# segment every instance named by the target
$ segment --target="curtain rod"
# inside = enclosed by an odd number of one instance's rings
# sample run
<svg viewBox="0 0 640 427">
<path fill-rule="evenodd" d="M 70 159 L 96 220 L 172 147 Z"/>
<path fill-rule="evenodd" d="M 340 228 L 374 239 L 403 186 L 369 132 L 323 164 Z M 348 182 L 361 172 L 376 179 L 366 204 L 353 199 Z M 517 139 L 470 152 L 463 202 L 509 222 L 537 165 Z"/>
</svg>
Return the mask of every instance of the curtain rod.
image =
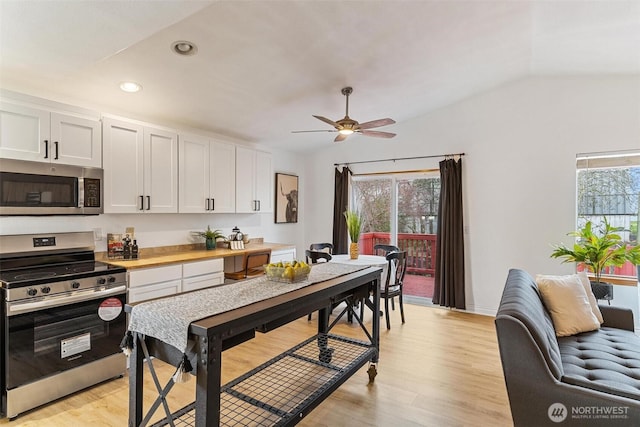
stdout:
<svg viewBox="0 0 640 427">
<path fill-rule="evenodd" d="M 439 155 L 421 156 L 409 157 L 389 159 L 385 159 L 365 161 L 348 162 L 338 163 L 334 163 L 335 167 L 342 165 L 347 166 L 355 164 L 373 163 L 382 162 L 393 162 L 401 160 L 405 160 L 422 159 L 443 157 L 460 156 L 464 156 L 466 153 L 456 153 L 454 154 L 445 154 Z"/>
</svg>

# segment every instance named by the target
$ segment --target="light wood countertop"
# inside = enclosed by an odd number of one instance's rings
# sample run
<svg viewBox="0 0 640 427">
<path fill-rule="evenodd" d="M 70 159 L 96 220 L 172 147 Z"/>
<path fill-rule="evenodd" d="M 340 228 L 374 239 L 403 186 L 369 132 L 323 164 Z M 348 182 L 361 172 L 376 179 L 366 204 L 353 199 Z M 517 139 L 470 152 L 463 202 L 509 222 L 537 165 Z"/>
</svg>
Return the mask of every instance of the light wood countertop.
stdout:
<svg viewBox="0 0 640 427">
<path fill-rule="evenodd" d="M 295 246 L 290 244 L 270 243 L 256 243 L 252 242 L 244 246 L 245 250 L 233 250 L 226 248 L 218 248 L 211 250 L 202 249 L 203 245 L 185 245 L 168 248 L 143 248 L 140 252 L 140 258 L 135 260 L 111 259 L 107 258 L 106 252 L 102 252 L 96 253 L 96 260 L 123 267 L 129 270 L 167 265 L 171 264 L 238 256 L 257 251 L 267 249 L 274 251 L 295 248 Z"/>
</svg>

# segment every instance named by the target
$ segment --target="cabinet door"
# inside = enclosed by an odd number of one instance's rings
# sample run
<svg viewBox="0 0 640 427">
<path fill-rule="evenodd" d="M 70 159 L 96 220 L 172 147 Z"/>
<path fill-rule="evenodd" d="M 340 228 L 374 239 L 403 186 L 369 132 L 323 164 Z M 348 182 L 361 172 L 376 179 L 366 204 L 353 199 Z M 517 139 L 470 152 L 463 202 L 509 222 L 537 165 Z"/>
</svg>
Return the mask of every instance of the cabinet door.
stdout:
<svg viewBox="0 0 640 427">
<path fill-rule="evenodd" d="M 211 208 L 209 184 L 210 180 L 209 176 L 210 154 L 210 143 L 207 138 L 187 135 L 179 135 L 179 212 L 190 213 L 202 213 L 207 212 Z"/>
<path fill-rule="evenodd" d="M 102 167 L 101 125 L 99 121 L 86 119 L 57 113 L 51 113 L 51 139 L 52 143 L 51 150 L 51 154 L 52 162 L 90 167 Z"/>
<path fill-rule="evenodd" d="M 103 157 L 105 182 L 104 187 L 104 193 L 105 213 L 131 213 L 142 212 L 141 199 L 143 195 L 143 127 L 135 124 L 104 118 L 103 123 Z"/>
<path fill-rule="evenodd" d="M 210 196 L 212 199 L 212 211 L 218 213 L 228 213 L 236 211 L 236 145 L 212 141 L 210 152 Z"/>
<path fill-rule="evenodd" d="M 258 151 L 256 152 L 255 169 L 255 197 L 258 201 L 258 209 L 260 213 L 272 213 L 275 196 L 273 191 L 275 178 L 273 174 L 272 159 L 272 155 L 269 153 Z"/>
<path fill-rule="evenodd" d="M 0 106 L 0 158 L 6 158 L 44 162 L 49 162 L 51 157 L 50 124 L 50 113 L 44 110 L 2 102 Z"/>
<path fill-rule="evenodd" d="M 178 196 L 177 192 L 178 170 L 177 153 L 178 155 L 177 134 L 154 128 L 144 128 L 144 154 L 145 160 L 144 165 L 144 206 L 145 212 L 160 213 L 178 213 Z"/>
<path fill-rule="evenodd" d="M 257 208 L 257 204 L 255 196 L 255 160 L 256 152 L 250 149 L 238 146 L 236 150 L 236 212 L 241 213 L 251 213 L 255 212 Z"/>
</svg>

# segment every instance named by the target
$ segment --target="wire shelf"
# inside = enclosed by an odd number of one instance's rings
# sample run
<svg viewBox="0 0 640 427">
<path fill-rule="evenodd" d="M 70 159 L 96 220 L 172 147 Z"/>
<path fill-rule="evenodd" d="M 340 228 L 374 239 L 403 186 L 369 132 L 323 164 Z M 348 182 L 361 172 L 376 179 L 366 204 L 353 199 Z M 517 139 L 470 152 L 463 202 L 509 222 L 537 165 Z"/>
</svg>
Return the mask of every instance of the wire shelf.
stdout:
<svg viewBox="0 0 640 427">
<path fill-rule="evenodd" d="M 319 334 L 308 339 L 302 343 L 250 371 L 222 387 L 220 399 L 220 426 L 241 426 L 245 427 L 293 425 L 362 366 L 377 355 L 377 351 L 370 343 L 331 334 Z M 194 402 L 173 414 L 176 427 L 195 426 Z M 165 418 L 152 426 L 157 427 L 170 425 Z"/>
</svg>

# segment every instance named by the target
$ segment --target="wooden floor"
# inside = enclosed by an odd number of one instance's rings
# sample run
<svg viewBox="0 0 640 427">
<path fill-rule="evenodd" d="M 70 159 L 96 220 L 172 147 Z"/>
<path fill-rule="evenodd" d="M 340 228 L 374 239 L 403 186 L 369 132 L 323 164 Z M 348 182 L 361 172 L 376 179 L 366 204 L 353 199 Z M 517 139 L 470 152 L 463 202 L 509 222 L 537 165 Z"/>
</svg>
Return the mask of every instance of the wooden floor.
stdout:
<svg viewBox="0 0 640 427">
<path fill-rule="evenodd" d="M 365 366 L 298 424 L 304 426 L 439 426 L 511 426 L 512 422 L 497 347 L 493 318 L 441 309 L 405 304 L 406 324 L 401 325 L 398 311 L 392 312 L 391 331 L 382 327 L 378 374 L 374 383 L 369 384 Z M 70 426 L 128 426 L 128 379 L 122 378 L 104 383 L 21 415 L 12 422 L 1 418 L 0 425 L 17 426 Z M 227 382 L 314 334 L 316 326 L 315 319 L 309 323 L 305 317 L 267 334 L 258 334 L 257 338 L 223 353 L 223 382 Z M 178 409 L 193 400 L 195 380 L 191 379 L 188 383 L 176 385 L 167 399 L 172 410 Z M 333 332 L 362 339 L 357 326 L 342 321 Z M 160 362 L 155 362 L 164 382 L 176 369 Z M 150 403 L 155 397 L 150 379 L 145 385 L 145 397 Z"/>
</svg>

